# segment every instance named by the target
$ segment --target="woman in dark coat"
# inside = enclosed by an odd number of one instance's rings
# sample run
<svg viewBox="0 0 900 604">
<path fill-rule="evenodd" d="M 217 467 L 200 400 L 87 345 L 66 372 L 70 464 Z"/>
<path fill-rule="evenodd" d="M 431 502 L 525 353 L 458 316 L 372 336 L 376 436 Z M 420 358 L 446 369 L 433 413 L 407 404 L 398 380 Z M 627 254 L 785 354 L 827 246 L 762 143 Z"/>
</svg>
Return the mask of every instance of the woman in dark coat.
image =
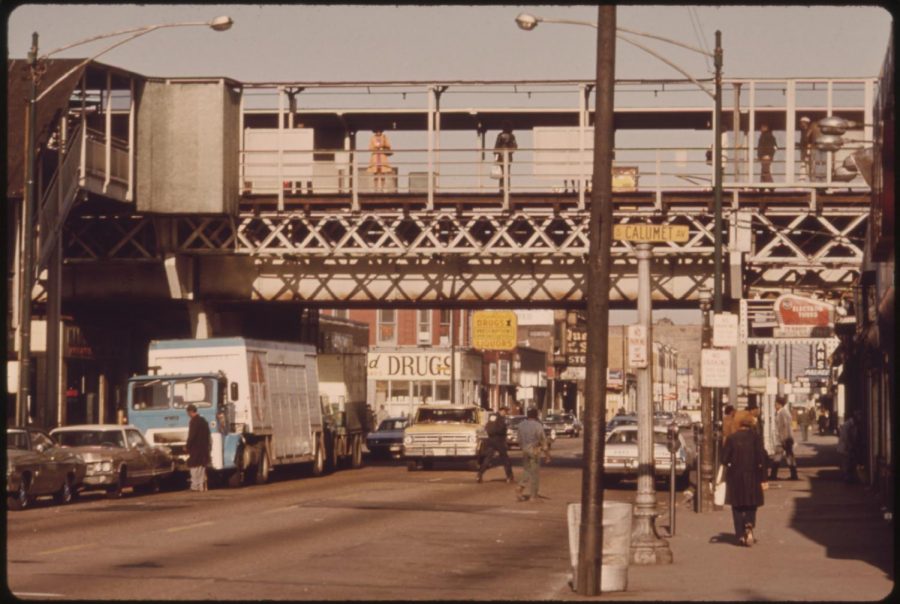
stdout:
<svg viewBox="0 0 900 604">
<path fill-rule="evenodd" d="M 726 504 L 732 505 L 732 510 L 735 533 L 741 545 L 750 546 L 754 543 L 753 529 L 756 523 L 756 509 L 764 504 L 763 490 L 767 487 L 766 476 L 767 456 L 760 436 L 754 428 L 756 419 L 750 415 L 740 416 L 738 430 L 726 440 L 723 455 L 723 463 L 726 468 Z"/>
</svg>

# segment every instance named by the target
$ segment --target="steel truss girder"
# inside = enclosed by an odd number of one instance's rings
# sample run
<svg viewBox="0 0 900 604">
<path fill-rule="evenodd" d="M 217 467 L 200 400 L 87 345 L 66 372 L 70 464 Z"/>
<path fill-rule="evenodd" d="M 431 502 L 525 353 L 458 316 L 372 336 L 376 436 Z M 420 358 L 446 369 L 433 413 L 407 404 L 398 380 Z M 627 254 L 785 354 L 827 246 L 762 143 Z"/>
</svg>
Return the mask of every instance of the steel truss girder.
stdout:
<svg viewBox="0 0 900 604">
<path fill-rule="evenodd" d="M 242 291 L 248 291 L 252 300 L 314 302 L 395 303 L 452 302 L 465 305 L 486 306 L 495 303 L 527 305 L 536 303 L 579 304 L 583 301 L 584 281 L 584 265 L 582 259 L 446 258 L 397 259 L 374 256 L 367 258 L 345 258 L 339 261 L 315 257 L 288 261 L 274 258 L 232 259 L 225 278 L 212 276 L 223 274 L 215 265 L 217 258 L 208 257 L 200 260 L 200 297 L 229 298 Z M 707 260 L 681 259 L 675 262 L 654 261 L 652 290 L 655 300 L 676 303 L 698 298 L 699 289 L 710 286 L 711 265 Z M 610 300 L 615 301 L 635 301 L 638 287 L 635 260 L 620 259 L 612 265 Z"/>
<path fill-rule="evenodd" d="M 445 286 L 429 279 L 455 283 L 448 296 L 464 296 L 473 301 L 579 300 L 583 286 L 581 264 L 587 253 L 589 220 L 587 211 L 512 210 L 406 212 L 402 211 L 243 213 L 238 216 L 176 216 L 106 215 L 73 217 L 67 222 L 64 234 L 66 264 L 115 261 L 158 262 L 171 255 L 243 258 L 263 267 L 280 267 L 252 278 L 263 285 L 251 295 L 263 299 L 343 300 L 412 301 L 444 298 Z M 817 210 L 800 206 L 724 210 L 726 222 L 744 227 L 749 213 L 750 250 L 742 254 L 743 291 L 808 287 L 829 290 L 849 288 L 858 276 L 868 211 L 857 204 Z M 649 222 L 689 226 L 689 241 L 656 243 L 653 294 L 657 300 L 680 301 L 696 298 L 699 287 L 710 287 L 714 217 L 704 204 L 674 211 L 616 209 L 616 223 Z M 612 300 L 634 300 L 633 243 L 616 241 L 613 246 Z M 379 266 L 395 266 L 397 272 L 375 270 Z M 343 281 L 338 293 L 328 280 Z M 670 268 L 678 276 L 666 277 Z M 474 272 L 471 281 L 465 271 Z"/>
</svg>

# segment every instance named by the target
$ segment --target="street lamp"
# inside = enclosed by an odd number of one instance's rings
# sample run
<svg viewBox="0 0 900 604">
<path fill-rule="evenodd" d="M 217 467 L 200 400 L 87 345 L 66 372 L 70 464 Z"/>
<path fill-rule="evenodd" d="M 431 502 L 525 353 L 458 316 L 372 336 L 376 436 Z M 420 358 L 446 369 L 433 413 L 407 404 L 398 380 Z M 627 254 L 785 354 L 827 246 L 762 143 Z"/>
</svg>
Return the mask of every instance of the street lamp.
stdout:
<svg viewBox="0 0 900 604">
<path fill-rule="evenodd" d="M 714 219 L 714 309 L 720 313 L 722 305 L 722 207 L 721 108 L 722 59 L 721 32 L 715 31 L 716 46 L 713 54 L 692 46 L 660 36 L 615 26 L 615 7 L 600 6 L 598 22 L 564 19 L 551 19 L 523 13 L 516 17 L 517 26 L 531 32 L 540 22 L 589 26 L 598 29 L 598 44 L 595 129 L 594 185 L 590 220 L 591 226 L 586 289 L 588 330 L 587 337 L 588 358 L 585 391 L 591 413 L 585 433 L 581 528 L 577 580 L 579 594 L 594 595 L 599 588 L 599 569 L 593 566 L 603 555 L 595 549 L 599 544 L 586 533 L 593 531 L 602 536 L 602 490 L 594 491 L 602 478 L 602 449 L 599 413 L 605 402 L 606 331 L 608 326 L 608 297 L 611 236 L 606 231 L 611 228 L 611 189 L 606 186 L 612 171 L 612 153 L 602 143 L 613 138 L 613 86 L 601 87 L 601 77 L 614 78 L 614 41 L 605 55 L 601 54 L 602 39 L 607 36 L 619 39 L 646 52 L 678 71 L 714 100 Z M 650 481 L 640 480 L 635 512 L 637 549 L 633 546 L 633 560 L 642 563 L 671 561 L 671 554 L 666 543 L 657 536 L 653 523 L 656 514 L 651 475 Z M 659 40 L 713 58 L 716 69 L 713 92 L 681 68 L 646 46 L 624 34 Z M 651 442 L 653 428 L 646 416 L 652 421 L 652 411 L 645 400 L 639 402 L 639 441 Z M 643 250 L 645 265 L 649 263 L 650 250 Z M 601 59 L 607 61 L 605 72 L 601 70 Z M 609 107 L 608 113 L 601 114 L 600 106 Z M 597 585 L 589 584 L 588 573 Z M 592 272 L 599 261 L 599 273 Z M 586 522 L 597 522 L 597 526 L 588 526 Z M 595 233 L 598 222 L 601 234 Z M 597 208 L 602 198 L 607 201 Z"/>
<path fill-rule="evenodd" d="M 234 21 L 228 16 L 219 16 L 209 21 L 169 23 L 146 26 L 102 34 L 81 40 L 53 50 L 39 57 L 38 52 L 38 32 L 32 33 L 32 45 L 27 56 L 31 78 L 28 104 L 26 110 L 26 132 L 25 187 L 21 220 L 21 248 L 19 271 L 19 286 L 18 382 L 16 404 L 16 423 L 24 426 L 27 422 L 27 407 L 30 396 L 31 308 L 34 277 L 34 213 L 37 203 L 34 170 L 36 159 L 36 125 L 37 103 L 60 83 L 92 61 L 121 45 L 156 30 L 165 28 L 203 26 L 218 31 L 229 30 Z M 66 50 L 98 40 L 120 36 L 131 34 L 79 63 L 47 86 L 38 95 L 38 83 L 43 72 L 42 63 L 52 56 Z M 51 292 L 48 287 L 48 299 L 59 292 Z M 50 388 L 51 395 L 56 395 L 56 390 Z M 48 324 L 48 330 L 58 328 Z M 58 245 L 58 239 L 54 244 L 54 250 Z M 49 237 L 57 238 L 52 232 Z"/>
</svg>

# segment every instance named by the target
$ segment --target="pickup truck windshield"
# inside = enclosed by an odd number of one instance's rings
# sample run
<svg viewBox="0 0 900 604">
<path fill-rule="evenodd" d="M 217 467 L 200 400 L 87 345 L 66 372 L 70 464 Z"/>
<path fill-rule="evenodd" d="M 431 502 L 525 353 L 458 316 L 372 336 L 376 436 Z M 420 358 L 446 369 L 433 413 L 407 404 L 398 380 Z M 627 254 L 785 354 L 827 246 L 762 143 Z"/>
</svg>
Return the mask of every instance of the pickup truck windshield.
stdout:
<svg viewBox="0 0 900 604">
<path fill-rule="evenodd" d="M 419 409 L 416 418 L 416 423 L 465 423 L 478 424 L 478 419 L 474 409 Z"/>
<path fill-rule="evenodd" d="M 154 409 L 166 409 L 170 408 L 183 409 L 192 403 L 199 408 L 212 406 L 214 378 L 169 379 L 167 378 L 136 381 L 132 383 L 132 405 L 135 410 Z"/>
</svg>

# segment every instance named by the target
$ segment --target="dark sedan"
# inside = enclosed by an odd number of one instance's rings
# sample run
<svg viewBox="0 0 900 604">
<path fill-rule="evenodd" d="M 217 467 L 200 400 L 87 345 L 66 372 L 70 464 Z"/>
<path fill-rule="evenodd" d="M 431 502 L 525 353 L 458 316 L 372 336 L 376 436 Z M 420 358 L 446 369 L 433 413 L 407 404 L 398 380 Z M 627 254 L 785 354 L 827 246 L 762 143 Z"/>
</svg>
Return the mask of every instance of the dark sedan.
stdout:
<svg viewBox="0 0 900 604">
<path fill-rule="evenodd" d="M 544 426 L 554 429 L 557 435 L 565 435 L 571 437 L 578 437 L 582 429 L 582 423 L 571 413 L 563 413 L 559 414 L 549 414 L 544 421 Z"/>
<path fill-rule="evenodd" d="M 84 480 L 86 469 L 83 459 L 75 453 L 63 448 L 48 434 L 35 428 L 14 428 L 7 428 L 7 488 L 9 509 L 20 510 L 30 506 L 38 496 L 51 495 L 57 503 L 70 503 L 76 495 Z"/>
<path fill-rule="evenodd" d="M 513 415 L 506 418 L 508 430 L 507 433 L 507 444 L 509 448 L 519 447 L 518 436 L 518 425 L 527 418 L 525 415 Z M 556 429 L 549 425 L 542 423 L 544 427 L 545 435 L 552 445 L 558 435 Z"/>
<path fill-rule="evenodd" d="M 388 457 L 399 458 L 402 453 L 404 430 L 408 424 L 408 418 L 397 417 L 399 418 L 389 418 L 382 421 L 374 432 L 370 432 L 366 438 L 366 446 L 372 455 L 378 457 Z"/>
</svg>

